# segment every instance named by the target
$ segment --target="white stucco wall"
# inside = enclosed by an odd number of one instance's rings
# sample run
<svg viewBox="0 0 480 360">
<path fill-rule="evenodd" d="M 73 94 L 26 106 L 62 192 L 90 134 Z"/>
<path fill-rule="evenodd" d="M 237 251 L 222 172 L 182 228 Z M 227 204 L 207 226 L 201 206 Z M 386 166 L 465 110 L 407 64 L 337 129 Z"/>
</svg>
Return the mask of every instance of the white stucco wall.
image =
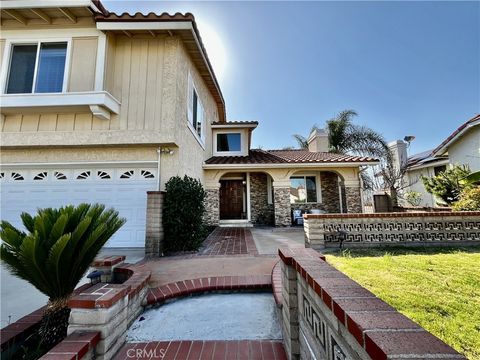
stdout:
<svg viewBox="0 0 480 360">
<path fill-rule="evenodd" d="M 434 177 L 434 166 L 430 167 L 427 167 L 407 172 L 407 181 L 410 185 L 407 191 L 412 191 L 417 192 L 421 194 L 421 202 L 419 206 L 431 207 L 435 207 L 436 205 L 434 196 L 426 191 L 426 190 L 421 179 L 422 176 L 430 177 Z M 409 204 L 405 204 L 406 206 L 410 206 Z"/>
<path fill-rule="evenodd" d="M 480 171 L 480 124 L 471 129 L 467 132 L 454 143 L 448 147 L 448 154 L 451 164 L 460 165 L 468 165 L 471 171 Z"/>
</svg>

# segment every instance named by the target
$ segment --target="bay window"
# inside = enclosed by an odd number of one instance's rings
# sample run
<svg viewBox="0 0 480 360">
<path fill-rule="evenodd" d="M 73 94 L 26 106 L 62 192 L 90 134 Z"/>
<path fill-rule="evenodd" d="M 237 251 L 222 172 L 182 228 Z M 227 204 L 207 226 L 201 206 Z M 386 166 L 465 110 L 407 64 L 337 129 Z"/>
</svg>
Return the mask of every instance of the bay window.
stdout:
<svg viewBox="0 0 480 360">
<path fill-rule="evenodd" d="M 67 42 L 40 42 L 35 44 L 14 44 L 11 51 L 10 64 L 6 89 L 6 94 L 39 93 L 55 93 L 63 91 L 65 74 L 65 67 L 67 51 Z"/>
</svg>

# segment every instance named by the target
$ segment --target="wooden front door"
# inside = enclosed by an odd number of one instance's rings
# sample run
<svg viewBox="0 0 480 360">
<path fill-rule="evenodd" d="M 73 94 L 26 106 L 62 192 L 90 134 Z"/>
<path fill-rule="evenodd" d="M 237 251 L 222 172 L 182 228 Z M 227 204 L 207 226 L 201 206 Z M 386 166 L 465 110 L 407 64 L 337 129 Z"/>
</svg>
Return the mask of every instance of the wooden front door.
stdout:
<svg viewBox="0 0 480 360">
<path fill-rule="evenodd" d="M 220 219 L 243 219 L 243 180 L 222 180 L 220 190 Z"/>
</svg>

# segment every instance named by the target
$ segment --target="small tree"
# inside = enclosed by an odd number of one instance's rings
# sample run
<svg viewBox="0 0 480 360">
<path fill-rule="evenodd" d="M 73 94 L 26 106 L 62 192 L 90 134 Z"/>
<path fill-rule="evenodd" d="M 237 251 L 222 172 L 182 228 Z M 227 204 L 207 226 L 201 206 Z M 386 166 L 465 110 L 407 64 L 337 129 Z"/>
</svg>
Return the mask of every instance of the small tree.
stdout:
<svg viewBox="0 0 480 360">
<path fill-rule="evenodd" d="M 3 241 L 0 248 L 2 260 L 12 274 L 29 282 L 40 291 L 49 297 L 47 307 L 43 315 L 40 331 L 42 343 L 46 348 L 50 348 L 66 336 L 70 311 L 68 307 L 68 301 L 74 290 L 103 246 L 111 237 L 125 222 L 113 209 L 106 210 L 104 205 L 82 204 L 76 207 L 68 206 L 57 209 L 48 208 L 38 210 L 37 215 L 33 216 L 26 213 L 20 215 L 27 232 L 23 232 L 5 221 L 1 221 L 0 236 Z"/>
<path fill-rule="evenodd" d="M 444 202 L 449 205 L 459 200 L 460 194 L 464 188 L 471 186 L 463 181 L 470 173 L 468 167 L 464 166 L 459 166 L 457 165 L 440 173 L 433 177 L 422 177 L 422 179 L 425 189 L 430 193 L 440 198 Z"/>
<path fill-rule="evenodd" d="M 171 178 L 166 184 L 166 192 L 163 216 L 163 221 L 165 237 L 165 249 L 169 251 L 180 251 L 197 250 L 201 244 L 206 234 L 206 229 L 203 221 L 205 210 L 204 202 L 205 198 L 205 192 L 200 181 L 187 176 L 186 175 L 183 179 L 178 176 Z"/>
</svg>

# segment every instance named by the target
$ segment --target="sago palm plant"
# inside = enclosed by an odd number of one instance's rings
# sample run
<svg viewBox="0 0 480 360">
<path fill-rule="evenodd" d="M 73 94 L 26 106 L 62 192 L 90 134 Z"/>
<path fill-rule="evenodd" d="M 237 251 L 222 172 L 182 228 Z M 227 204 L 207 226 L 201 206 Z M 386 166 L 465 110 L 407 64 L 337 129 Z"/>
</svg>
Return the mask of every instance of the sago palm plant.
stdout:
<svg viewBox="0 0 480 360">
<path fill-rule="evenodd" d="M 25 213 L 21 213 L 21 219 L 27 232 L 17 229 L 8 222 L 2 221 L 0 225 L 0 236 L 3 241 L 1 245 L 1 258 L 12 274 L 29 282 L 49 298 L 47 306 L 44 312 L 40 329 L 40 336 L 45 347 L 51 347 L 60 341 L 66 336 L 70 311 L 68 307 L 68 301 L 74 290 L 103 246 L 120 227 L 125 223 L 125 219 L 119 217 L 118 212 L 112 209 L 105 210 L 105 205 L 80 204 L 79 206 L 68 206 L 57 209 L 48 208 L 39 210 L 35 217 Z"/>
</svg>

